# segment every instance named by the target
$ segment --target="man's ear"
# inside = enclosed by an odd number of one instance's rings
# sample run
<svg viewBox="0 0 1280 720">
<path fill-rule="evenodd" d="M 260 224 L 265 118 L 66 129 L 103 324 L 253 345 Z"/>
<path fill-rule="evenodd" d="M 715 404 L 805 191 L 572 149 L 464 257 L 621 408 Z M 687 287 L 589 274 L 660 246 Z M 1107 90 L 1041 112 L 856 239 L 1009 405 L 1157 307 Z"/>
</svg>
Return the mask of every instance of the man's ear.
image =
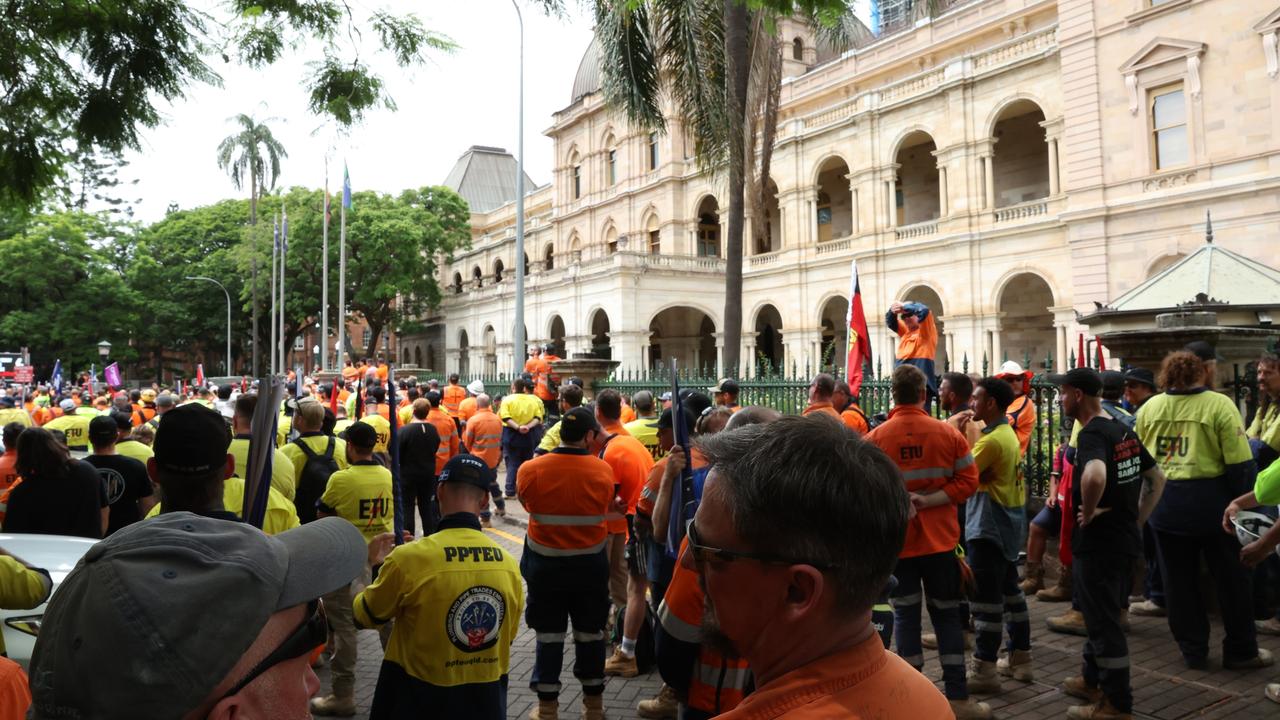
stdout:
<svg viewBox="0 0 1280 720">
<path fill-rule="evenodd" d="M 148 475 L 151 481 L 158 484 L 158 479 L 157 464 L 153 456 L 146 460 L 146 467 Z"/>
<path fill-rule="evenodd" d="M 785 602 L 783 609 L 789 620 L 798 620 L 810 615 L 818 606 L 826 589 L 827 579 L 825 575 L 814 567 L 806 565 L 793 565 L 788 570 L 788 583 Z"/>
<path fill-rule="evenodd" d="M 235 473 L 235 456 L 229 453 L 226 455 L 225 472 L 224 479 L 233 477 Z"/>
</svg>

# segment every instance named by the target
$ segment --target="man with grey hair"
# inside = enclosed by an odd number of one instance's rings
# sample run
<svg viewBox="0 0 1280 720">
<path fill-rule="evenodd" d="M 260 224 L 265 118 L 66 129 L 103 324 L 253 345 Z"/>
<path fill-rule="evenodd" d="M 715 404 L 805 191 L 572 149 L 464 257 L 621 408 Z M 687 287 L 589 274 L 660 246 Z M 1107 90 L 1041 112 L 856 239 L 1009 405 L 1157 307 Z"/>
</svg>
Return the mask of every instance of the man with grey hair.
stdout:
<svg viewBox="0 0 1280 720">
<path fill-rule="evenodd" d="M 635 393 L 632 397 L 631 404 L 636 413 L 636 419 L 624 424 L 624 428 L 634 437 L 649 450 L 655 461 L 661 458 L 666 451 L 660 447 L 658 439 L 657 426 L 658 415 L 655 411 L 655 400 L 652 392 L 646 390 L 642 390 Z"/>
<path fill-rule="evenodd" d="M 755 676 L 756 690 L 732 710 L 717 717 L 728 720 L 756 717 L 789 718 L 855 715 L 890 719 L 950 717 L 950 706 L 931 681 L 886 649 L 870 623 L 872 606 L 886 584 L 903 543 L 910 505 L 899 471 L 883 452 L 827 419 L 785 417 L 771 424 L 751 426 L 703 438 L 697 443 L 711 465 L 700 506 L 688 529 L 688 548 L 680 560 L 684 567 L 698 569 L 706 596 L 705 637 L 746 660 Z M 807 701 L 798 707 L 793 699 L 802 695 Z"/>
</svg>

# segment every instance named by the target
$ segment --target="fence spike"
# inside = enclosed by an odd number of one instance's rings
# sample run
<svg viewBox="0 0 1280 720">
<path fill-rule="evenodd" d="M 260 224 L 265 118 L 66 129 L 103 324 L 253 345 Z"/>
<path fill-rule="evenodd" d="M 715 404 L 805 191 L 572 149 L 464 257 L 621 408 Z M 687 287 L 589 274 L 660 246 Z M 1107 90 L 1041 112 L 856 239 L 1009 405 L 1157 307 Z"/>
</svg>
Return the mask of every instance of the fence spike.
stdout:
<svg viewBox="0 0 1280 720">
<path fill-rule="evenodd" d="M 962 372 L 967 375 L 969 371 L 969 359 L 967 355 L 967 351 L 963 352 L 962 367 Z"/>
</svg>

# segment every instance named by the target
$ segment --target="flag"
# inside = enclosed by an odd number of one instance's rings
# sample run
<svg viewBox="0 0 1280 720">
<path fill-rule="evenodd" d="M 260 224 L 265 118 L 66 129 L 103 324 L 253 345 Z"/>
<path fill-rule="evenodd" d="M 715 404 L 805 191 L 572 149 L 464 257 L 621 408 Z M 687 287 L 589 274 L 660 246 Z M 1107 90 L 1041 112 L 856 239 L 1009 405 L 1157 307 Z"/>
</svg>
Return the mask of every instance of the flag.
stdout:
<svg viewBox="0 0 1280 720">
<path fill-rule="evenodd" d="M 1088 366 L 1085 349 L 1085 340 L 1082 333 L 1078 335 L 1077 368 L 1083 368 Z"/>
<path fill-rule="evenodd" d="M 122 381 L 118 365 L 119 364 L 114 362 L 104 368 L 104 378 L 109 388 L 122 387 Z"/>
<path fill-rule="evenodd" d="M 1104 348 L 1100 339 L 1096 339 L 1097 353 L 1097 369 L 1100 371 L 1104 371 L 1107 369 L 1104 355 Z"/>
<path fill-rule="evenodd" d="M 205 377 L 202 363 L 198 363 L 197 366 L 196 383 L 197 387 L 201 388 L 205 387 Z"/>
<path fill-rule="evenodd" d="M 282 220 L 281 243 L 282 252 L 287 252 L 288 223 L 287 212 L 282 202 Z"/>
<path fill-rule="evenodd" d="M 342 380 L 340 373 L 335 379 L 331 387 L 330 409 L 336 419 L 339 403 L 339 384 Z"/>
<path fill-rule="evenodd" d="M 55 395 L 60 394 L 61 392 L 63 381 L 60 359 L 57 359 L 51 375 L 50 384 Z"/>
<path fill-rule="evenodd" d="M 846 364 L 846 379 L 848 383 L 850 396 L 857 398 L 862 383 L 864 362 L 869 365 L 872 361 L 872 352 L 869 340 L 869 332 L 861 296 L 856 260 L 851 262 L 851 290 L 847 315 L 848 334 Z"/>
<path fill-rule="evenodd" d="M 667 552 L 669 556 L 676 557 L 686 532 L 687 522 L 692 518 L 697 506 L 689 444 L 689 429 L 686 423 L 686 417 L 680 392 L 676 360 L 672 358 L 672 386 L 671 390 L 672 404 L 672 423 L 675 443 L 681 447 L 686 457 L 686 465 L 681 475 L 680 482 L 673 484 L 669 519 L 667 531 Z"/>
<path fill-rule="evenodd" d="M 351 188 L 349 174 L 345 161 L 344 163 L 343 189 L 342 206 L 346 209 L 350 210 L 352 206 L 351 193 Z"/>
</svg>

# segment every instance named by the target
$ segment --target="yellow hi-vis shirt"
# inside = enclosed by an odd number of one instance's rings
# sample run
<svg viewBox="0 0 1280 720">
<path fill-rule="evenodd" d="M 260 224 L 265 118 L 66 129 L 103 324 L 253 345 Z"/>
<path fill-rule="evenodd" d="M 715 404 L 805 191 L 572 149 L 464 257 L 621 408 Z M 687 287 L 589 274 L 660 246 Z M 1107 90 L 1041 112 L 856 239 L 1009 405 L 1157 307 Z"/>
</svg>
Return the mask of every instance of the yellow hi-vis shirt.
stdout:
<svg viewBox="0 0 1280 720">
<path fill-rule="evenodd" d="M 560 446 L 561 441 L 560 434 L 560 422 L 557 422 L 550 427 L 546 428 L 537 450 L 543 452 L 550 452 Z"/>
<path fill-rule="evenodd" d="M 25 610 L 34 608 L 47 600 L 52 590 L 52 580 L 46 571 L 29 568 L 11 556 L 0 556 L 0 607 L 10 610 Z M 0 638 L 0 653 L 4 652 L 5 648 L 2 635 Z"/>
<path fill-rule="evenodd" d="M 272 472 L 271 481 L 272 488 L 279 492 L 290 501 L 294 499 L 296 492 L 295 469 L 291 460 L 282 450 L 273 448 Z M 232 439 L 227 452 L 235 457 L 235 476 L 242 478 L 246 476 L 249 445 L 249 437 L 241 436 Z"/>
<path fill-rule="evenodd" d="M 307 458 L 305 453 L 296 443 L 300 441 L 305 444 L 318 455 L 323 455 L 327 449 L 330 436 L 318 432 L 301 435 L 297 440 L 288 443 L 280 450 L 291 462 L 293 466 L 293 479 L 295 490 L 300 481 Z M 350 467 L 346 454 L 346 443 L 342 438 L 333 437 L 334 443 L 334 450 L 333 457 L 340 471 Z"/>
<path fill-rule="evenodd" d="M 262 530 L 269 535 L 275 535 L 301 525 L 294 503 L 272 487 L 268 491 L 268 500 Z M 238 477 L 231 477 L 224 480 L 224 509 L 239 516 L 243 507 L 245 487 L 244 481 Z M 146 517 L 151 518 L 162 512 L 162 501 L 154 506 Z"/>
<path fill-rule="evenodd" d="M 401 666 L 411 676 L 430 684 L 445 687 L 497 681 L 509 671 L 511 646 L 519 630 L 524 595 L 517 562 L 483 532 L 457 515 L 445 517 L 438 532 L 394 549 L 383 564 L 374 583 L 353 599 L 353 615 L 358 626 L 373 627 L 395 619 L 385 658 Z"/>
<path fill-rule="evenodd" d="M 378 414 L 372 414 L 361 418 L 360 421 L 373 427 L 376 433 L 377 441 L 374 447 L 374 452 L 381 453 L 387 453 L 389 444 L 391 427 L 389 421 Z"/>
<path fill-rule="evenodd" d="M 151 447 L 136 440 L 129 439 L 117 442 L 116 447 L 117 454 L 137 460 L 145 465 L 147 461 L 155 455 Z"/>
<path fill-rule="evenodd" d="M 381 534 L 394 531 L 394 511 L 392 477 L 389 470 L 372 460 L 353 462 L 348 469 L 339 471 L 331 475 L 325 490 L 317 505 L 319 511 L 346 519 L 361 531 L 367 542 Z"/>
<path fill-rule="evenodd" d="M 0 428 L 12 422 L 16 422 L 26 427 L 32 427 L 34 423 L 29 413 L 23 407 L 16 407 L 12 408 L 4 408 L 0 409 Z"/>
<path fill-rule="evenodd" d="M 545 408 L 543 401 L 533 394 L 518 393 L 520 394 L 508 394 L 502 398 L 499 414 L 505 425 L 507 419 L 513 420 L 519 425 L 524 425 L 528 423 L 534 418 L 544 418 Z"/>
<path fill-rule="evenodd" d="M 93 416 L 86 410 L 81 408 L 76 410 L 75 414 L 65 414 L 45 424 L 44 429 L 49 430 L 60 430 L 65 434 L 68 448 L 72 450 L 89 450 L 88 427 Z"/>
<path fill-rule="evenodd" d="M 1261 441 L 1276 451 L 1280 453 L 1280 401 L 1271 401 L 1265 412 L 1258 412 L 1246 432 L 1247 438 Z"/>
<path fill-rule="evenodd" d="M 660 459 L 664 454 L 659 446 L 657 425 L 658 417 L 640 417 L 624 425 L 624 429 L 644 445 L 648 449 L 655 460 Z"/>
<path fill-rule="evenodd" d="M 1191 393 L 1165 393 L 1152 397 L 1143 405 L 1136 424 L 1136 431 L 1143 444 L 1159 465 L 1169 481 L 1216 478 L 1224 474 L 1226 466 L 1245 462 L 1252 458 L 1242 419 L 1234 403 L 1223 394 L 1205 390 Z"/>
</svg>

